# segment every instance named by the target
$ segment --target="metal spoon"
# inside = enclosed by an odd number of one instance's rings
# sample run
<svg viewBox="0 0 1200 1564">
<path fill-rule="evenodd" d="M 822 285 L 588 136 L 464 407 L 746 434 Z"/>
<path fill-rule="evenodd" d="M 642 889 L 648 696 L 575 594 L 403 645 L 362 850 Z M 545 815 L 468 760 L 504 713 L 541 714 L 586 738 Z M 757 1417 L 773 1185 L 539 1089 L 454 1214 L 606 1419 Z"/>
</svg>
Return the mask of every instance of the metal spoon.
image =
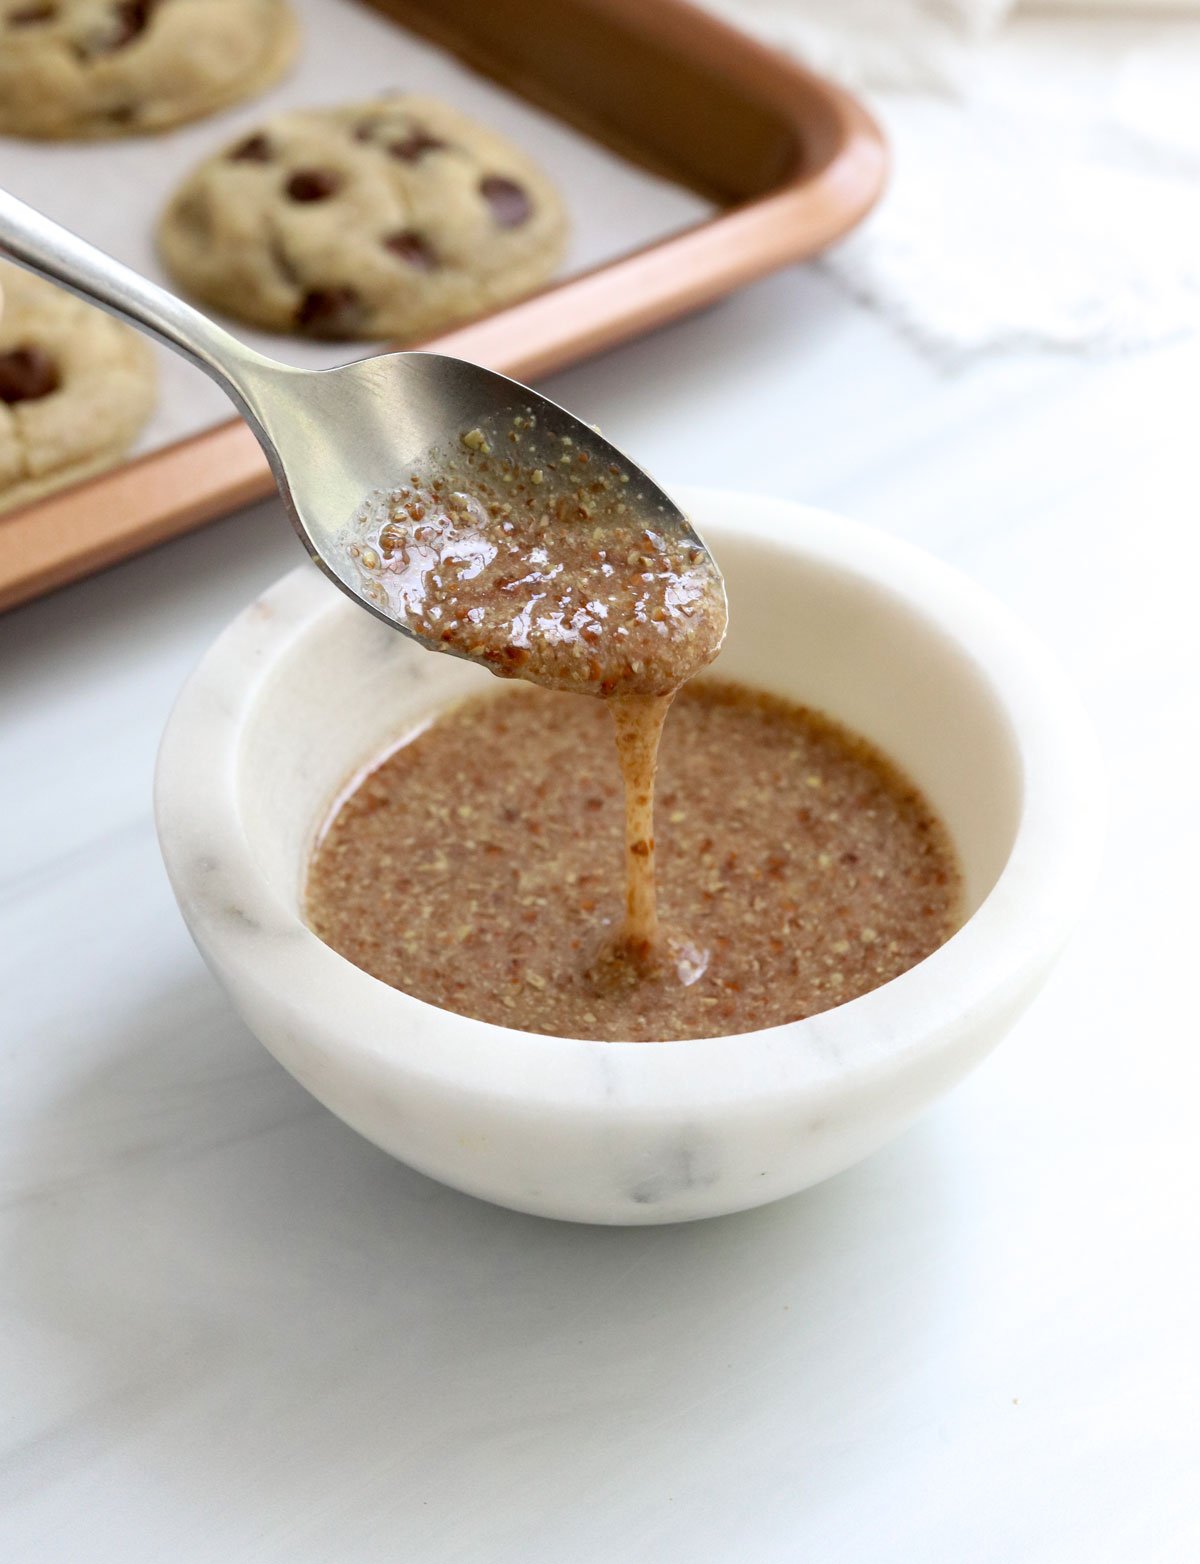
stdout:
<svg viewBox="0 0 1200 1564">
<path fill-rule="evenodd" d="M 206 372 L 228 395 L 260 441 L 292 522 L 313 560 L 334 582 L 372 614 L 434 649 L 446 650 L 439 642 L 425 640 L 362 592 L 363 580 L 343 546 L 344 531 L 369 493 L 389 490 L 414 466 L 457 444 L 465 431 L 492 426 L 532 410 L 549 438 L 568 438 L 597 463 L 613 464 L 629 477 L 628 497 L 651 518 L 656 531 L 693 549 L 705 547 L 688 520 L 662 489 L 587 423 L 519 382 L 466 361 L 428 352 L 388 353 L 325 370 L 305 370 L 275 361 L 250 348 L 199 311 L 7 193 L 0 191 L 0 254 L 66 288 L 158 339 Z"/>
</svg>

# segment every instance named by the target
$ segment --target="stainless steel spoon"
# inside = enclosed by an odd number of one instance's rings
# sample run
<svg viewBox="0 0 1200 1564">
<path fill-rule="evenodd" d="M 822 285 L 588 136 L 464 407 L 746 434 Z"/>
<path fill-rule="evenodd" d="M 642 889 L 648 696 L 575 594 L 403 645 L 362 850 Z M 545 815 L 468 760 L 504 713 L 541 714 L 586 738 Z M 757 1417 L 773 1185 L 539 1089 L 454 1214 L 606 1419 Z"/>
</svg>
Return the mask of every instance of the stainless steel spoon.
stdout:
<svg viewBox="0 0 1200 1564">
<path fill-rule="evenodd" d="M 393 488 L 418 463 L 425 467 L 472 429 L 494 427 L 532 410 L 549 438 L 567 437 L 596 462 L 615 464 L 629 479 L 628 497 L 664 536 L 705 549 L 690 522 L 659 486 L 588 424 L 519 382 L 465 361 L 427 352 L 390 353 L 319 371 L 294 368 L 254 351 L 193 307 L 8 194 L 0 190 L 0 253 L 143 330 L 201 368 L 227 393 L 261 443 L 293 525 L 314 561 L 334 582 L 372 614 L 417 639 L 411 628 L 362 594 L 363 579 L 344 548 L 344 531 L 370 493 Z M 438 641 L 421 642 L 445 651 Z"/>
</svg>

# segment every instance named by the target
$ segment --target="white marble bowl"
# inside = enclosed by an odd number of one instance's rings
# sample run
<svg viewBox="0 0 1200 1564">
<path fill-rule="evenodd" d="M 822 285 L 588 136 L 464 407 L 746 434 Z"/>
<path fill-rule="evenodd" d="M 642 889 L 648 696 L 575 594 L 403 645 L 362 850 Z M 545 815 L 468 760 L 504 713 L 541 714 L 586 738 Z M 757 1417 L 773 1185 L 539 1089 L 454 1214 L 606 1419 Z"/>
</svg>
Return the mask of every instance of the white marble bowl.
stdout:
<svg viewBox="0 0 1200 1564">
<path fill-rule="evenodd" d="M 347 775 L 437 708 L 470 690 L 503 688 L 475 666 L 425 652 L 365 614 L 305 565 L 244 611 L 216 642 L 182 692 L 163 739 L 155 793 L 161 846 L 178 902 L 200 949 L 252 1031 L 319 1100 L 368 1138 L 421 1171 L 474 1195 L 529 1212 L 598 1223 L 646 1224 L 699 1218 L 768 1202 L 824 1179 L 874 1150 L 985 1055 L 1032 997 L 1075 921 L 1093 880 L 1100 835 L 1101 766 L 1087 720 L 1054 665 L 1032 636 L 971 583 L 912 547 L 829 514 L 765 498 L 698 491 L 682 494 L 728 577 L 732 629 L 718 671 L 821 708 L 876 741 L 924 790 L 949 825 L 963 861 L 970 915 L 962 930 L 925 962 L 874 992 L 806 1021 L 728 1038 L 652 1044 L 602 1043 L 541 1036 L 466 1019 L 407 996 L 366 975 L 311 935 L 300 918 L 301 877 L 314 833 Z"/>
</svg>

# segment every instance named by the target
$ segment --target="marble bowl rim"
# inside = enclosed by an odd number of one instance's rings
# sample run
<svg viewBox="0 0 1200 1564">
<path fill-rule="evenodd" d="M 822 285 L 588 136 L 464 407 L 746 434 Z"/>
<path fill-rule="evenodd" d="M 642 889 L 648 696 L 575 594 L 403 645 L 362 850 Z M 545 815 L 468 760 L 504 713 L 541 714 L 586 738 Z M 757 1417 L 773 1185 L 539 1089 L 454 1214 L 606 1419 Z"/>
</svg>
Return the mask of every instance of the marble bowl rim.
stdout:
<svg viewBox="0 0 1200 1564">
<path fill-rule="evenodd" d="M 199 946 L 223 980 L 277 1011 L 330 1055 L 369 1071 L 564 1112 L 592 1112 L 598 1104 L 629 1114 L 757 1101 L 789 1092 L 816 1106 L 886 1080 L 958 1041 L 967 1026 L 985 1027 L 1048 966 L 1080 914 L 1098 867 L 1103 817 L 1103 775 L 1095 734 L 1075 692 L 1048 650 L 1009 610 L 965 576 L 908 542 L 823 509 L 750 493 L 681 487 L 673 491 L 723 550 L 744 537 L 838 570 L 872 593 L 885 592 L 945 634 L 973 661 L 1007 716 L 1024 770 L 1023 798 L 1013 847 L 994 888 L 949 942 L 914 968 L 866 995 L 799 1022 L 715 1038 L 642 1043 L 572 1039 L 533 1033 L 466 1018 L 391 988 L 352 965 L 314 936 L 263 875 L 243 828 L 234 785 L 238 748 L 277 663 L 328 614 L 354 610 L 310 564 L 293 569 L 236 616 L 207 651 L 180 691 L 163 736 L 156 775 L 155 810 L 163 856 L 178 902 Z M 288 1045 L 261 1039 L 287 1064 Z"/>
</svg>

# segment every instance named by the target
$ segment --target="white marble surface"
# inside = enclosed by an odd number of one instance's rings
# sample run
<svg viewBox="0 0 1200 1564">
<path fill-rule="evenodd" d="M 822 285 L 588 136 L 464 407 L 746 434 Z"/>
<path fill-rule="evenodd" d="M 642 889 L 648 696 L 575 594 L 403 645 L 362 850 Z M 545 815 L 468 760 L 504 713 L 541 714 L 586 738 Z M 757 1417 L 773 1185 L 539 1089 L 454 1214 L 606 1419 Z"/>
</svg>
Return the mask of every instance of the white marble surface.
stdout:
<svg viewBox="0 0 1200 1564">
<path fill-rule="evenodd" d="M 1078 679 L 1105 741 L 1114 801 L 1109 855 L 1092 913 L 1039 1000 L 990 1062 L 890 1148 L 825 1186 L 762 1211 L 687 1227 L 623 1231 L 558 1226 L 485 1206 L 406 1171 L 314 1105 L 239 1025 L 187 939 L 159 863 L 149 814 L 153 751 L 175 688 L 220 624 L 297 556 L 286 523 L 269 504 L 0 621 L 0 1156 L 3 1160 L 0 1557 L 15 1564 L 374 1564 L 642 1564 L 793 1564 L 1195 1564 L 1200 1380 L 1195 915 L 1197 682 L 1195 401 L 1200 345 L 1107 364 L 1048 358 L 989 362 L 943 377 L 810 272 L 791 272 L 699 318 L 557 379 L 551 389 L 642 454 L 663 478 L 772 490 L 844 510 L 919 542 L 973 574 L 1053 642 Z"/>
</svg>

